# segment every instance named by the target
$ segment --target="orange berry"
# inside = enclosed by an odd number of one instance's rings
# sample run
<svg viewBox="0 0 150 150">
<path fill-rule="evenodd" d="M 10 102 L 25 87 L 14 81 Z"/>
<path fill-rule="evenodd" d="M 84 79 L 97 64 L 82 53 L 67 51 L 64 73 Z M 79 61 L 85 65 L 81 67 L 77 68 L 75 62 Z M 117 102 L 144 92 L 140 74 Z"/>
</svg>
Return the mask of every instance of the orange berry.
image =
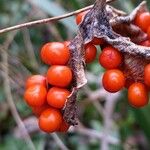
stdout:
<svg viewBox="0 0 150 150">
<path fill-rule="evenodd" d="M 48 70 L 47 75 L 47 79 L 49 83 L 49 84 L 60 87 L 65 87 L 69 86 L 70 82 L 71 84 L 72 78 L 72 72 L 70 68 L 66 66 L 62 66 L 56 65 L 55 66 L 51 66 Z"/>
<path fill-rule="evenodd" d="M 42 85 L 46 87 L 46 77 L 41 75 L 33 75 L 29 77 L 26 82 L 26 88 L 29 88 L 30 86 L 37 85 Z"/>
<path fill-rule="evenodd" d="M 131 105 L 134 107 L 139 108 L 145 106 L 148 102 L 148 93 L 146 87 L 145 88 L 144 84 L 140 83 L 134 83 L 129 87 L 128 92 L 128 101 L 130 104 Z"/>
<path fill-rule="evenodd" d="M 52 43 L 48 43 L 43 46 L 41 50 L 41 58 L 43 61 L 44 62 L 49 65 L 65 65 L 68 61 L 70 57 L 70 53 L 69 49 L 66 44 L 67 43 L 55 42 L 50 42 Z"/>
<path fill-rule="evenodd" d="M 140 14 L 136 16 L 135 23 L 135 24 L 141 28 L 142 30 L 146 32 L 148 28 L 150 25 L 150 13 L 148 12 L 143 12 L 145 13 L 140 13 Z"/>
<path fill-rule="evenodd" d="M 49 105 L 56 108 L 60 108 L 60 109 L 64 107 L 66 101 L 68 96 L 70 95 L 70 92 L 66 89 L 56 87 L 52 87 L 48 92 L 47 97 L 47 101 Z"/>
<path fill-rule="evenodd" d="M 45 110 L 41 113 L 41 114 L 39 118 L 39 126 L 41 130 L 49 133 L 54 132 L 59 130 L 62 123 L 63 117 L 62 119 L 62 115 L 59 110 L 53 108 L 49 108 Z"/>
<path fill-rule="evenodd" d="M 108 46 L 109 47 L 104 48 L 99 56 L 99 62 L 104 68 L 109 69 L 114 69 L 118 67 L 119 67 L 120 63 L 121 65 L 122 60 L 122 56 L 120 52 L 116 49 L 112 47 Z"/>
<path fill-rule="evenodd" d="M 150 87 L 150 64 L 149 64 L 145 66 L 144 71 L 144 80 L 146 85 Z"/>
<path fill-rule="evenodd" d="M 105 91 L 106 90 L 109 92 L 113 93 L 117 92 L 123 88 L 125 84 L 125 79 L 124 75 L 121 71 L 117 69 L 112 69 L 114 70 L 109 70 L 104 73 L 102 81 Z"/>
<path fill-rule="evenodd" d="M 25 91 L 24 97 L 28 105 L 32 107 L 39 107 L 43 105 L 45 103 L 46 99 L 47 91 L 45 87 L 41 85 L 34 85 L 30 87 Z"/>
<path fill-rule="evenodd" d="M 83 20 L 85 16 L 88 12 L 89 10 L 82 12 L 76 15 L 76 24 L 79 25 Z"/>
<path fill-rule="evenodd" d="M 94 62 L 94 60 L 96 57 L 97 50 L 95 46 L 91 44 L 87 44 L 85 47 L 85 59 L 86 63 L 91 63 L 93 60 Z"/>
</svg>

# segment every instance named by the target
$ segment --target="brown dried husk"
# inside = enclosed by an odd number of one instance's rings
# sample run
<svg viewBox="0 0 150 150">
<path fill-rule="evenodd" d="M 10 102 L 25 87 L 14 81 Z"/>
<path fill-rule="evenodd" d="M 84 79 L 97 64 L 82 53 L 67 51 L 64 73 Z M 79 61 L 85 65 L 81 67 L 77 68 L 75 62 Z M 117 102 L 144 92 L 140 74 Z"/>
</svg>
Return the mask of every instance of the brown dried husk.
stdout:
<svg viewBox="0 0 150 150">
<path fill-rule="evenodd" d="M 134 43 L 138 43 L 147 39 L 147 35 L 138 27 L 134 24 L 134 20 L 137 14 L 147 10 L 146 6 L 146 2 L 142 2 L 130 15 L 125 15 L 125 14 L 112 8 L 114 7 L 108 7 L 106 4 L 106 0 L 97 0 L 93 7 L 86 15 L 82 22 L 79 26 L 79 30 L 77 36 L 71 41 L 70 48 L 71 56 L 69 65 L 72 69 L 74 75 L 73 80 L 72 93 L 68 99 L 65 106 L 63 110 L 64 118 L 69 124 L 73 125 L 77 125 L 77 109 L 76 105 L 77 93 L 79 89 L 87 83 L 84 70 L 85 69 L 84 54 L 84 50 L 83 45 L 87 44 L 87 43 L 91 42 L 94 37 L 101 38 L 109 44 L 118 49 L 124 56 L 124 58 L 121 69 L 124 73 L 126 77 L 126 83 L 129 84 L 132 82 L 144 82 L 143 75 L 144 77 L 144 68 L 146 64 L 150 63 L 150 48 L 142 46 Z"/>
</svg>

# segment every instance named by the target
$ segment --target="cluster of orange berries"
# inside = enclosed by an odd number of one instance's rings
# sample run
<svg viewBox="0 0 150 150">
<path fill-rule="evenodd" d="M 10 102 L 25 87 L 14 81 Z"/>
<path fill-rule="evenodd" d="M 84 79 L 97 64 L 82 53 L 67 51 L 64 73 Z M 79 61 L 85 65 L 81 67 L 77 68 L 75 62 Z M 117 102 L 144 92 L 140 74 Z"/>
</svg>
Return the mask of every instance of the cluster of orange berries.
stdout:
<svg viewBox="0 0 150 150">
<path fill-rule="evenodd" d="M 33 112 L 38 118 L 39 125 L 40 129 L 48 133 L 57 131 L 61 132 L 65 132 L 69 129 L 69 125 L 64 121 L 61 111 L 64 107 L 68 97 L 71 93 L 69 89 L 70 89 L 73 75 L 71 69 L 67 65 L 70 58 L 70 52 L 68 47 L 69 43 L 70 42 L 66 41 L 64 42 L 51 42 L 44 45 L 41 50 L 41 58 L 44 63 L 50 66 L 47 72 L 46 76 L 40 75 L 33 75 L 27 79 L 26 84 L 26 89 L 24 94 L 24 98 L 27 104 L 31 107 Z M 95 46 L 93 44 L 89 44 L 85 46 L 86 53 L 85 54 L 85 59 L 87 63 L 89 63 L 95 59 L 97 50 Z"/>
<path fill-rule="evenodd" d="M 27 103 L 32 109 L 34 113 L 38 118 L 39 125 L 40 129 L 46 132 L 53 132 L 57 131 L 61 132 L 65 132 L 68 130 L 69 126 L 64 120 L 61 111 L 65 104 L 67 100 L 67 98 L 70 94 L 69 87 L 71 83 L 72 79 L 72 70 L 66 65 L 68 62 L 70 55 L 70 54 L 69 50 L 67 46 L 67 42 L 62 43 L 58 42 L 52 42 L 44 45 L 41 50 L 41 58 L 43 62 L 50 66 L 47 72 L 46 76 L 38 75 L 34 75 L 28 78 L 26 82 L 26 90 L 24 96 L 25 100 Z"/>
<path fill-rule="evenodd" d="M 145 12 L 143 13 L 139 13 L 135 19 L 135 24 L 141 28 L 145 33 L 147 33 L 149 39 L 139 44 L 141 45 L 150 47 L 150 13 L 149 12 Z"/>
<path fill-rule="evenodd" d="M 114 93 L 119 91 L 123 88 L 125 87 L 128 88 L 128 101 L 131 106 L 138 108 L 145 106 L 148 102 L 149 98 L 148 97 L 148 90 L 147 86 L 149 86 L 150 88 L 150 64 L 146 65 L 145 67 L 144 78 L 144 82 L 146 83 L 136 82 L 134 84 L 134 82 L 129 85 L 129 87 L 126 85 L 128 85 L 128 81 L 126 81 L 125 74 L 119 69 L 123 61 L 123 57 L 120 52 L 116 49 L 112 47 L 107 47 L 103 49 L 102 52 L 99 57 L 99 61 L 102 66 L 107 70 L 104 74 L 102 79 L 103 87 L 109 92 Z"/>
<path fill-rule="evenodd" d="M 50 66 L 47 72 L 46 76 L 40 75 L 34 75 L 28 78 L 26 82 L 26 89 L 24 95 L 25 100 L 27 104 L 31 107 L 33 112 L 38 118 L 39 125 L 40 129 L 48 133 L 57 131 L 62 132 L 66 132 L 69 128 L 70 125 L 65 122 L 63 118 L 61 110 L 63 109 L 68 98 L 71 93 L 70 90 L 73 76 L 72 71 L 67 65 L 70 58 L 70 51 L 68 46 L 70 42 L 66 41 L 67 42 L 54 42 L 48 43 L 43 46 L 41 50 L 41 58 L 44 63 Z M 92 41 L 84 46 L 85 52 L 85 59 L 86 63 L 90 63 L 96 58 L 97 50 L 95 45 L 103 45 L 103 49 L 99 56 L 99 61 L 100 65 L 104 67 L 106 71 L 103 76 L 102 81 L 104 88 L 109 92 L 113 93 L 117 92 L 122 89 L 126 85 L 126 81 L 124 73 L 122 72 L 120 68 L 123 61 L 123 57 L 121 53 L 116 49 L 111 46 L 107 45 L 103 40 L 95 37 Z M 145 83 L 132 83 L 128 88 L 128 99 L 130 104 L 135 107 L 142 107 L 148 103 L 148 92 L 147 87 L 150 87 L 150 64 L 145 66 L 144 79 Z M 136 18 L 135 22 L 143 31 L 147 31 L 148 36 L 150 37 L 150 14 L 146 12 L 141 14 Z M 84 12 L 80 13 L 76 16 L 76 23 L 79 25 L 88 11 Z M 150 46 L 150 41 L 145 41 L 140 45 Z"/>
<path fill-rule="evenodd" d="M 100 42 L 96 44 L 103 45 L 104 49 L 103 47 L 101 54 L 99 56 L 99 61 L 100 65 L 104 67 L 106 70 L 106 71 L 103 76 L 102 81 L 104 89 L 108 91 L 109 92 L 113 93 L 117 92 L 123 88 L 123 87 L 127 87 L 128 89 L 128 102 L 134 107 L 139 108 L 145 106 L 148 102 L 149 99 L 148 94 L 148 90 L 150 86 L 150 64 L 148 64 L 145 66 L 144 73 L 144 83 L 137 82 L 130 84 L 129 88 L 127 85 L 128 84 L 125 77 L 124 73 L 118 68 L 120 68 L 123 61 L 123 57 L 121 53 L 116 49 L 111 46 L 107 46 L 105 42 L 99 39 Z M 147 33 L 147 34 L 150 39 L 150 14 L 149 12 L 145 12 L 138 15 L 135 20 L 135 24 L 140 27 L 143 31 Z M 77 15 L 76 22 L 79 25 L 87 13 L 89 11 L 85 11 Z M 142 42 L 141 41 L 140 45 L 150 47 L 150 40 L 147 40 Z"/>
</svg>

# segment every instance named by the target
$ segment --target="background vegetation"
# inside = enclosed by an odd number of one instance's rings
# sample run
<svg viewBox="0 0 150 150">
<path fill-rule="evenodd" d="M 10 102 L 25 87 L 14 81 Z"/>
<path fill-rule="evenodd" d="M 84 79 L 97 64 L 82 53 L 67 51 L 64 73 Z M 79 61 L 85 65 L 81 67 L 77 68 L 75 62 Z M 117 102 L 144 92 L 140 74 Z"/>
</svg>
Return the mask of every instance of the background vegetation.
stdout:
<svg viewBox="0 0 150 150">
<path fill-rule="evenodd" d="M 26 150 L 30 149 L 30 145 L 34 144 L 36 150 L 53 150 L 66 149 L 66 147 L 71 150 L 95 150 L 102 149 L 106 137 L 109 137 L 109 150 L 121 150 L 123 149 L 128 150 L 132 149 L 137 150 L 150 150 L 150 121 L 149 117 L 150 111 L 150 106 L 140 109 L 135 109 L 129 106 L 127 102 L 127 91 L 123 89 L 123 92 L 115 94 L 107 94 L 102 88 L 100 82 L 101 75 L 104 70 L 99 65 L 97 60 L 93 63 L 87 66 L 87 71 L 88 85 L 80 91 L 78 104 L 79 108 L 78 112 L 80 123 L 78 127 L 70 129 L 68 133 L 64 134 L 45 134 L 39 131 L 36 125 L 35 119 L 29 107 L 25 103 L 23 99 L 24 83 L 27 77 L 32 74 L 45 74 L 48 66 L 42 63 L 39 56 L 41 46 L 45 43 L 51 41 L 58 41 L 71 40 L 75 36 L 77 28 L 75 21 L 75 17 L 69 17 L 71 18 L 64 19 L 57 22 L 50 23 L 23 29 L 19 31 L 9 32 L 10 33 L 0 35 L 0 47 L 5 47 L 5 51 L 7 52 L 8 60 L 8 67 L 3 63 L 2 48 L 0 50 L 0 128 L 0 150 Z M 93 4 L 92 0 L 46 0 L 26 0 L 22 1 L 18 0 L 0 0 L 0 28 L 6 27 L 24 22 L 53 16 L 57 16 Z M 10 85 L 6 85 L 11 87 L 11 94 L 20 116 L 25 124 L 33 143 L 26 144 L 27 137 L 22 130 L 20 130 L 15 121 L 15 119 L 10 110 L 8 98 L 11 98 L 6 93 L 4 85 L 4 67 L 7 67 L 9 71 L 9 75 Z M 121 9 L 127 12 L 131 12 L 142 0 L 117 0 L 113 4 L 116 8 Z M 98 46 L 98 50 L 100 53 L 100 49 Z M 61 140 L 64 144 L 63 146 L 60 140 Z"/>
</svg>

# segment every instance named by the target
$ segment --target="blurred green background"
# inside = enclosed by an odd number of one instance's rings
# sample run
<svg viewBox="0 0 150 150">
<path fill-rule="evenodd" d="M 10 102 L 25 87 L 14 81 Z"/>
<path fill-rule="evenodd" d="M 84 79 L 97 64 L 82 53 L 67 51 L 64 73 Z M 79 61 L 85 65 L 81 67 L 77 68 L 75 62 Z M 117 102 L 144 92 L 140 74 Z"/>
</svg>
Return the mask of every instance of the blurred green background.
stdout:
<svg viewBox="0 0 150 150">
<path fill-rule="evenodd" d="M 122 93 L 112 94 L 105 93 L 100 84 L 100 77 L 104 70 L 99 65 L 97 60 L 91 64 L 87 66 L 87 72 L 88 84 L 80 90 L 78 100 L 78 112 L 80 124 L 77 128 L 71 128 L 68 133 L 62 134 L 45 134 L 39 131 L 34 123 L 34 119 L 30 108 L 25 103 L 23 99 L 24 83 L 27 77 L 32 74 L 45 74 L 48 67 L 41 62 L 39 55 L 41 46 L 45 43 L 51 41 L 60 41 L 71 40 L 75 36 L 77 29 L 75 22 L 75 16 L 55 22 L 36 26 L 30 28 L 26 28 L 16 31 L 0 35 L 0 47 L 5 46 L 7 47 L 6 51 L 8 56 L 9 67 L 8 65 L 10 84 L 13 100 L 22 119 L 27 124 L 26 126 L 36 150 L 55 150 L 64 149 L 59 140 L 64 143 L 69 150 L 93 150 L 104 149 L 105 145 L 104 139 L 108 136 L 109 140 L 106 145 L 109 150 L 128 150 L 132 149 L 137 150 L 150 150 L 150 106 L 140 109 L 135 109 L 129 106 L 127 102 L 127 91 L 124 89 Z M 95 1 L 89 0 L 26 0 L 22 1 L 18 0 L 0 0 L 0 29 L 24 22 L 49 17 L 56 16 L 82 8 L 91 4 Z M 13 116 L 12 116 L 4 89 L 3 69 L 2 52 L 0 54 L 0 150 L 27 150 L 31 148 L 25 141 L 26 137 L 24 137 L 22 131 L 18 128 Z M 140 0 L 117 0 L 111 4 L 119 9 L 123 10 L 129 13 L 142 1 Z M 98 46 L 98 53 L 100 52 L 100 48 Z M 111 107 L 112 112 L 108 112 Z"/>
</svg>

